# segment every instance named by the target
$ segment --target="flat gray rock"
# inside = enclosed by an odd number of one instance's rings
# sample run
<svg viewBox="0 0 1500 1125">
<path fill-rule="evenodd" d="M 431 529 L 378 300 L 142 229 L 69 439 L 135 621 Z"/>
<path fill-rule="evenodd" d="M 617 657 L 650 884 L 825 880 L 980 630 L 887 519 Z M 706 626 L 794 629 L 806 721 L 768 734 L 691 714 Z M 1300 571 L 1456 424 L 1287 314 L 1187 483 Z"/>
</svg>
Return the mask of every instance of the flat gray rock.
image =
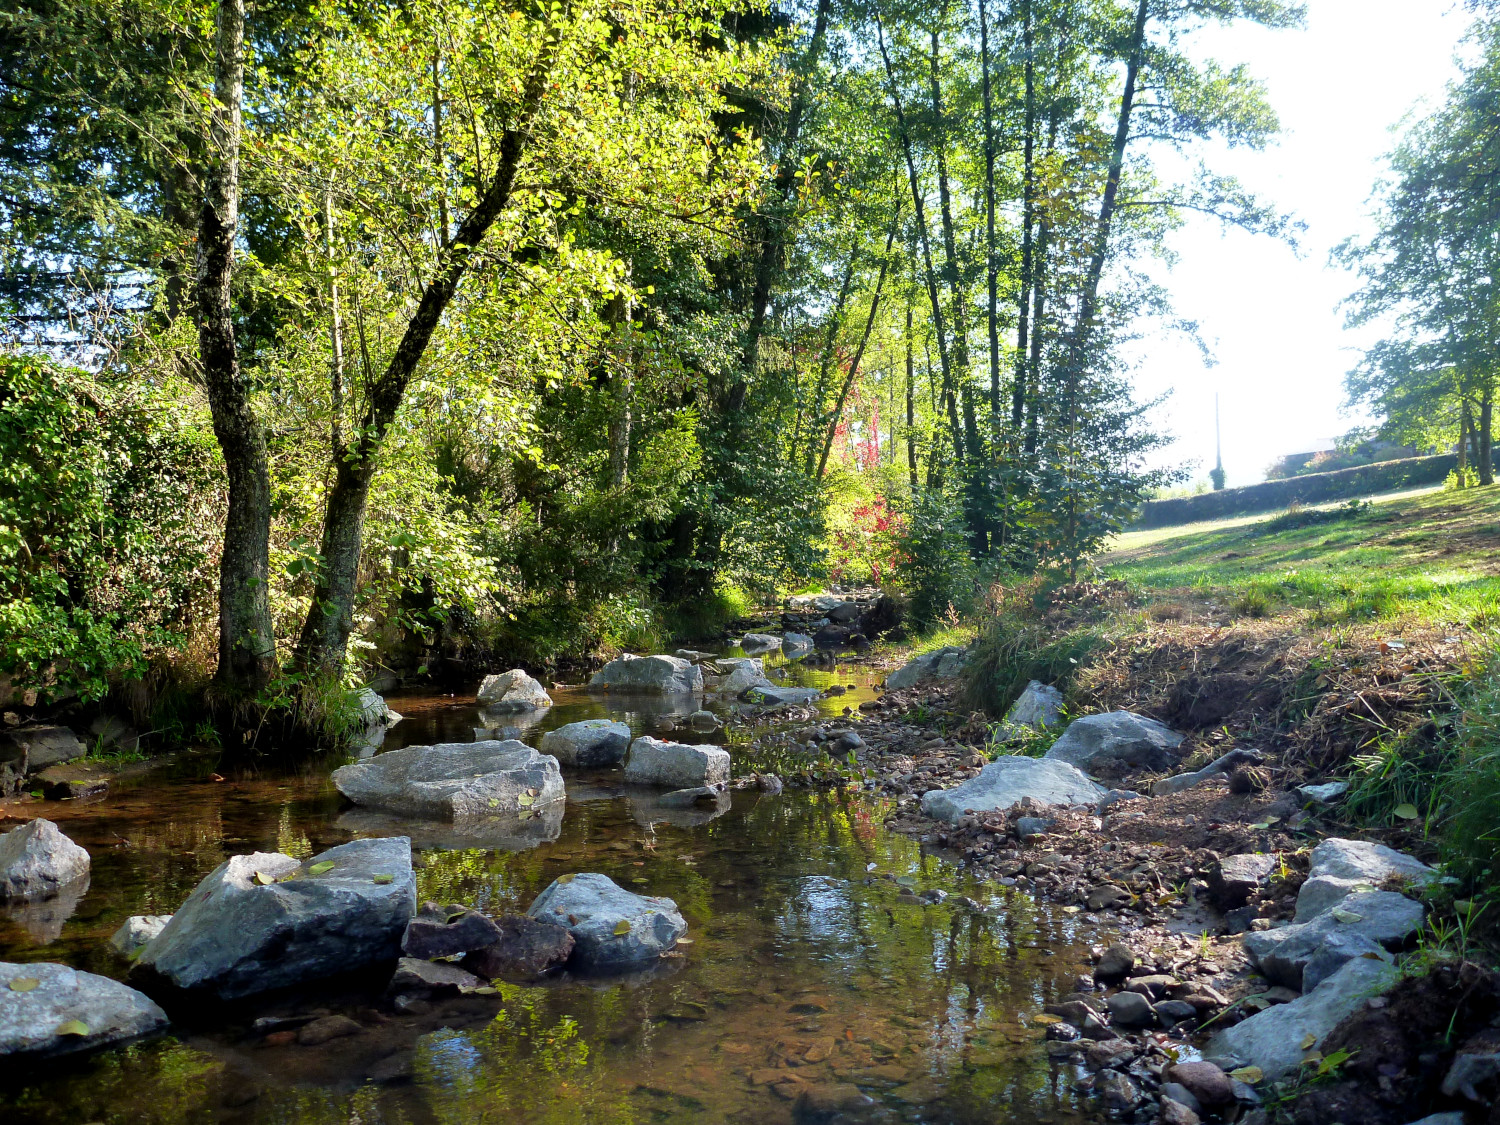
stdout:
<svg viewBox="0 0 1500 1125">
<path fill-rule="evenodd" d="M 493 674 L 486 677 L 478 690 L 477 703 L 488 711 L 497 713 L 533 711 L 552 707 L 552 701 L 542 685 L 523 670 L 515 669 L 503 673 Z"/>
<path fill-rule="evenodd" d="M 357 804 L 396 813 L 459 820 L 528 812 L 564 798 L 564 786 L 557 760 L 517 741 L 485 741 L 417 746 L 391 751 L 334 771 L 331 777 L 340 792 Z"/>
<path fill-rule="evenodd" d="M 812 688 L 776 685 L 768 682 L 753 685 L 739 695 L 743 701 L 760 704 L 779 705 L 806 703 L 819 698 L 822 692 Z"/>
<path fill-rule="evenodd" d="M 1352 891 L 1359 888 L 1380 889 L 1389 879 L 1413 886 L 1420 886 L 1437 877 L 1437 871 L 1412 857 L 1376 843 L 1338 838 L 1330 838 L 1317 845 L 1311 853 L 1309 875 L 1299 892 L 1294 921 L 1308 922 L 1340 902 Z"/>
<path fill-rule="evenodd" d="M 812 637 L 808 635 L 794 632 L 787 632 L 782 635 L 782 651 L 789 654 L 797 651 L 808 650 L 814 647 L 814 642 Z"/>
<path fill-rule="evenodd" d="M 1003 721 L 1005 729 L 1028 727 L 1038 730 L 1049 728 L 1060 722 L 1064 695 L 1056 688 L 1032 679 L 1008 711 Z"/>
<path fill-rule="evenodd" d="M 1088 804 L 1095 801 L 1106 791 L 1067 763 L 1020 756 L 1001 756 L 983 768 L 978 775 L 951 789 L 929 791 L 922 796 L 921 805 L 924 815 L 955 824 L 967 811 L 986 812 L 1007 810 L 1028 796 L 1046 805 Z"/>
<path fill-rule="evenodd" d="M 148 915 L 146 916 L 131 916 L 117 929 L 110 939 L 111 948 L 122 957 L 129 957 L 138 949 L 157 936 L 171 919 L 171 915 Z"/>
<path fill-rule="evenodd" d="M 0 1059 L 15 1061 L 76 1053 L 128 1042 L 160 1031 L 168 1025 L 168 1017 L 157 1004 L 138 991 L 106 977 L 83 972 L 56 963 L 0 963 Z"/>
<path fill-rule="evenodd" d="M 1304 799 L 1322 803 L 1331 803 L 1340 798 L 1350 789 L 1350 783 L 1343 781 L 1335 781 L 1322 784 L 1298 786 L 1297 791 Z"/>
<path fill-rule="evenodd" d="M 1274 1081 L 1298 1070 L 1308 1050 L 1318 1049 L 1329 1033 L 1345 1018 L 1360 1008 L 1368 999 L 1385 993 L 1401 979 L 1400 971 L 1384 961 L 1355 958 L 1307 994 L 1292 1002 L 1273 1006 L 1214 1036 L 1204 1048 L 1204 1057 L 1228 1070 L 1244 1064 L 1260 1067 L 1266 1078 Z"/>
<path fill-rule="evenodd" d="M 1045 755 L 1047 759 L 1064 762 L 1083 769 L 1108 761 L 1157 770 L 1167 769 L 1176 764 L 1183 736 L 1159 722 L 1130 712 L 1117 711 L 1086 716 L 1073 720 Z"/>
<path fill-rule="evenodd" d="M 741 646 L 747 653 L 768 651 L 781 648 L 782 643 L 782 637 L 770 634 L 748 633 L 741 638 Z"/>
<path fill-rule="evenodd" d="M 538 896 L 527 911 L 528 917 L 565 926 L 575 941 L 571 962 L 586 970 L 601 971 L 630 969 L 653 963 L 685 934 L 688 926 L 671 898 L 641 896 L 625 890 L 600 873 L 583 873 L 560 876 Z"/>
<path fill-rule="evenodd" d="M 652 785 L 676 790 L 727 782 L 730 774 L 730 755 L 718 746 L 673 743 L 645 736 L 635 740 L 631 745 L 623 776 L 626 783 Z"/>
<path fill-rule="evenodd" d="M 48 725 L 19 728 L 5 731 L 2 737 L 12 743 L 24 754 L 27 772 L 34 773 L 48 766 L 82 757 L 86 752 L 86 747 L 75 733 L 67 727 Z"/>
<path fill-rule="evenodd" d="M 628 724 L 605 719 L 590 719 L 567 724 L 543 734 L 539 744 L 540 753 L 555 757 L 560 765 L 576 768 L 599 768 L 613 766 L 623 761 L 631 741 L 631 732 Z"/>
<path fill-rule="evenodd" d="M 62 833 L 52 821 L 37 818 L 0 836 L 0 899 L 35 901 L 56 896 L 68 885 L 88 876 L 90 869 L 90 854 Z"/>
<path fill-rule="evenodd" d="M 227 1000 L 325 978 L 400 957 L 402 936 L 417 907 L 409 839 L 396 837 L 353 841 L 324 852 L 303 863 L 280 853 L 257 853 L 232 857 L 203 879 L 159 934 L 144 946 L 131 972 L 153 975 L 179 989 L 202 992 Z"/>
<path fill-rule="evenodd" d="M 884 685 L 887 690 L 901 690 L 913 687 L 930 680 L 953 678 L 964 666 L 966 654 L 964 648 L 949 646 L 913 658 L 901 668 L 887 677 Z"/>
<path fill-rule="evenodd" d="M 1275 982 L 1306 991 L 1310 985 L 1304 981 L 1304 972 L 1313 960 L 1320 957 L 1321 972 L 1326 976 L 1333 962 L 1344 953 L 1344 961 L 1377 947 L 1396 949 L 1421 928 L 1425 911 L 1421 904 L 1392 891 L 1360 891 L 1349 894 L 1336 905 L 1310 921 L 1248 934 L 1244 940 L 1244 949 L 1263 974 Z"/>
<path fill-rule="evenodd" d="M 638 657 L 626 654 L 608 663 L 590 679 L 590 686 L 625 691 L 635 691 L 658 694 L 679 694 L 701 692 L 704 685 L 702 669 L 695 663 L 675 657 L 660 655 Z"/>
</svg>

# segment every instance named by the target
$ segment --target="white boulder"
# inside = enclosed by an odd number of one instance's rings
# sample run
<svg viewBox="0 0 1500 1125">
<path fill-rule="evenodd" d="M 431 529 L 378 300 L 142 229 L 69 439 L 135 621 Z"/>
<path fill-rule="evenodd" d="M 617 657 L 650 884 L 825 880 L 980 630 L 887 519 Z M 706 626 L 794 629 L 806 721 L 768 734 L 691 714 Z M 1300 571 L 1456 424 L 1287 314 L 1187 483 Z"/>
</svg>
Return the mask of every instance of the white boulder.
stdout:
<svg viewBox="0 0 1500 1125">
<path fill-rule="evenodd" d="M 0 899 L 35 901 L 56 896 L 69 884 L 88 876 L 90 869 L 89 853 L 66 836 L 49 820 L 37 818 L 0 836 Z"/>
<path fill-rule="evenodd" d="M 533 902 L 527 912 L 529 917 L 565 926 L 575 939 L 571 962 L 590 971 L 630 970 L 654 963 L 664 953 L 670 951 L 687 930 L 687 925 L 671 898 L 641 896 L 625 890 L 598 872 L 559 876 Z"/>
<path fill-rule="evenodd" d="M 1155 770 L 1167 769 L 1177 763 L 1176 751 L 1183 741 L 1183 736 L 1158 721 L 1129 712 L 1118 711 L 1086 716 L 1073 720 L 1045 755 L 1047 759 L 1065 762 L 1084 770 L 1108 761 Z"/>
<path fill-rule="evenodd" d="M 1004 726 L 1008 729 L 1028 727 L 1038 730 L 1049 728 L 1061 721 L 1061 711 L 1063 703 L 1063 694 L 1056 688 L 1032 679 L 1008 710 L 1003 721 Z"/>
<path fill-rule="evenodd" d="M 332 778 L 339 791 L 357 804 L 410 815 L 463 819 L 528 811 L 564 798 L 564 786 L 557 760 L 517 741 L 486 741 L 406 747 L 334 770 Z"/>
<path fill-rule="evenodd" d="M 635 739 L 631 745 L 624 771 L 624 782 L 657 786 L 676 790 L 727 782 L 730 775 L 730 755 L 720 747 L 708 745 L 690 745 L 665 741 L 647 736 Z"/>
<path fill-rule="evenodd" d="M 609 662 L 590 679 L 590 687 L 603 687 L 611 690 L 634 691 L 668 694 L 699 692 L 703 690 L 703 673 L 701 668 L 690 661 L 670 656 L 660 655 L 637 657 L 627 654 Z"/>
<path fill-rule="evenodd" d="M 128 1043 L 166 1028 L 169 1019 L 159 1006 L 143 994 L 117 981 L 54 963 L 0 963 L 0 1059 L 13 1062 L 83 1052 L 110 1045 Z"/>
<path fill-rule="evenodd" d="M 1006 810 L 1028 797 L 1047 805 L 1068 805 L 1093 803 L 1105 792 L 1104 788 L 1091 781 L 1076 768 L 1065 763 L 1021 756 L 1001 756 L 984 767 L 978 775 L 951 789 L 929 791 L 922 796 L 921 805 L 924 815 L 954 824 L 969 810 L 980 813 Z"/>
<path fill-rule="evenodd" d="M 489 675 L 482 682 L 477 695 L 477 702 L 489 712 L 517 712 L 539 710 L 552 707 L 552 700 L 542 685 L 523 670 L 514 669 L 507 672 Z"/>
</svg>

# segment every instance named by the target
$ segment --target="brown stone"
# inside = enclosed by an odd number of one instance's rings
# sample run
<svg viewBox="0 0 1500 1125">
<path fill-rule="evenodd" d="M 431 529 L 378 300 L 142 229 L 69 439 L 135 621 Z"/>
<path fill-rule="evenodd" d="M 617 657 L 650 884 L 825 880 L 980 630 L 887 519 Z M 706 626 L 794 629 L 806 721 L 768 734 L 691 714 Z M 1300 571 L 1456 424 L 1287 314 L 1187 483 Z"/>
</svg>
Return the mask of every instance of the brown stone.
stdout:
<svg viewBox="0 0 1500 1125">
<path fill-rule="evenodd" d="M 347 1037 L 360 1033 L 363 1029 L 361 1025 L 349 1017 L 341 1015 L 330 1015 L 316 1020 L 304 1026 L 297 1034 L 297 1042 L 303 1046 L 317 1046 L 339 1038 Z"/>
<path fill-rule="evenodd" d="M 1217 1106 L 1227 1104 L 1234 1100 L 1232 1081 L 1226 1073 L 1215 1064 L 1204 1061 L 1177 1063 L 1168 1070 L 1166 1076 L 1186 1088 L 1205 1106 Z"/>
</svg>

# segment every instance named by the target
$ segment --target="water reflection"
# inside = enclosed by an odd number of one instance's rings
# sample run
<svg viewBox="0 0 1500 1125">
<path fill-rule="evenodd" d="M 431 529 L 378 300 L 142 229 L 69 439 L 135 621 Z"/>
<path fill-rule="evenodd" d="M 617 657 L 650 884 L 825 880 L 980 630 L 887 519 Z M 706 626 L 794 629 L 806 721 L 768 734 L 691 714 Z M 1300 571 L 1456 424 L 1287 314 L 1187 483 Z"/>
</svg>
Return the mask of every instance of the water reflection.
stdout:
<svg viewBox="0 0 1500 1125">
<path fill-rule="evenodd" d="M 215 783 L 186 768 L 121 788 L 100 805 L 47 809 L 94 857 L 93 883 L 50 946 L 13 921 L 0 921 L 0 956 L 10 960 L 58 960 L 120 977 L 106 940 L 128 913 L 170 913 L 204 874 L 229 854 L 261 849 L 308 855 L 358 835 L 412 834 L 421 898 L 472 903 L 493 911 L 523 909 L 557 874 L 599 870 L 630 890 L 673 897 L 689 921 L 692 942 L 654 972 L 601 981 L 558 977 L 538 986 L 502 985 L 498 995 L 437 998 L 402 1015 L 372 990 L 276 997 L 208 1024 L 180 1025 L 170 1038 L 0 1081 L 0 1117 L 7 1122 L 215 1122 L 254 1123 L 723 1121 L 791 1124 L 811 1092 L 851 1084 L 873 1100 L 868 1120 L 1041 1124 L 1094 1120 L 1046 1062 L 1041 1029 L 1028 1021 L 1080 971 L 1089 937 L 1074 918 L 966 881 L 909 840 L 883 831 L 884 808 L 854 796 L 738 791 L 708 806 L 663 807 L 657 793 L 621 786 L 617 770 L 568 775 L 568 801 L 537 820 L 437 826 L 346 808 L 319 769 L 297 777 L 243 776 Z M 386 745 L 471 738 L 477 709 L 460 701 L 427 697 L 391 700 L 409 718 L 387 734 Z M 261 1015 L 297 1019 L 333 1010 L 353 1016 L 362 1031 L 317 1047 L 267 1036 L 252 1024 Z M 637 730 L 660 713 L 568 690 L 544 718 L 548 728 L 581 718 L 622 716 Z M 894 875 L 953 895 L 942 905 L 916 904 Z M 962 894 L 979 900 L 982 914 L 956 903 Z M 856 682 L 846 673 L 822 673 L 832 682 Z"/>
</svg>

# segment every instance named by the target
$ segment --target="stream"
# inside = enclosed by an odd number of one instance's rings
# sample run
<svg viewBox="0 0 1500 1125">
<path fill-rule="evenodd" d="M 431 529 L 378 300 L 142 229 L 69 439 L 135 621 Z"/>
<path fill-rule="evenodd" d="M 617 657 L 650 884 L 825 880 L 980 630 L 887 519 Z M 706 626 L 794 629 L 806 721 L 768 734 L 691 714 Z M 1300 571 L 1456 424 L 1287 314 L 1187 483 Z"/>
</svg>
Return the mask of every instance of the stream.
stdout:
<svg viewBox="0 0 1500 1125">
<path fill-rule="evenodd" d="M 1091 931 L 1074 915 L 997 886 L 975 882 L 911 839 L 885 831 L 886 805 L 855 792 L 736 790 L 726 811 L 657 808 L 650 792 L 626 790 L 615 771 L 569 773 L 565 814 L 526 838 L 459 836 L 443 825 L 400 823 L 413 837 L 419 899 L 476 904 L 491 912 L 521 911 L 559 874 L 600 871 L 628 889 L 674 898 L 691 926 L 680 956 L 631 977 L 554 979 L 392 1011 L 376 981 L 180 1015 L 168 1036 L 81 1060 L 48 1060 L 21 1074 L 0 1072 L 0 1117 L 7 1125 L 102 1122 L 386 1123 L 559 1122 L 739 1122 L 769 1125 L 816 1120 L 856 1086 L 869 1103 L 838 1120 L 1039 1125 L 1101 1121 L 1101 1111 L 1072 1092 L 1075 1069 L 1048 1064 L 1039 1013 L 1087 969 Z M 29 804 L 93 854 L 91 883 L 76 901 L 57 900 L 0 913 L 0 960 L 58 962 L 123 979 L 125 967 L 107 941 L 129 914 L 172 913 L 202 877 L 230 855 L 263 849 L 303 858 L 360 835 L 389 835 L 392 829 L 349 807 L 328 781 L 329 763 L 294 774 L 243 773 L 216 782 L 214 758 L 190 754 L 116 785 L 101 802 Z M 391 694 L 387 701 L 406 718 L 388 732 L 384 747 L 474 739 L 474 696 Z M 544 730 L 584 718 L 615 717 L 648 734 L 667 707 L 564 688 L 522 736 L 533 744 Z M 849 689 L 817 704 L 831 718 L 873 696 L 878 679 L 866 667 L 802 668 L 768 658 L 769 674 L 800 685 Z M 347 1013 L 363 1026 L 361 1033 L 312 1047 L 285 1041 L 256 1019 Z M 925 905 L 912 892 L 947 890 L 949 901 Z M 955 902 L 962 895 L 979 901 L 983 914 Z"/>
</svg>

